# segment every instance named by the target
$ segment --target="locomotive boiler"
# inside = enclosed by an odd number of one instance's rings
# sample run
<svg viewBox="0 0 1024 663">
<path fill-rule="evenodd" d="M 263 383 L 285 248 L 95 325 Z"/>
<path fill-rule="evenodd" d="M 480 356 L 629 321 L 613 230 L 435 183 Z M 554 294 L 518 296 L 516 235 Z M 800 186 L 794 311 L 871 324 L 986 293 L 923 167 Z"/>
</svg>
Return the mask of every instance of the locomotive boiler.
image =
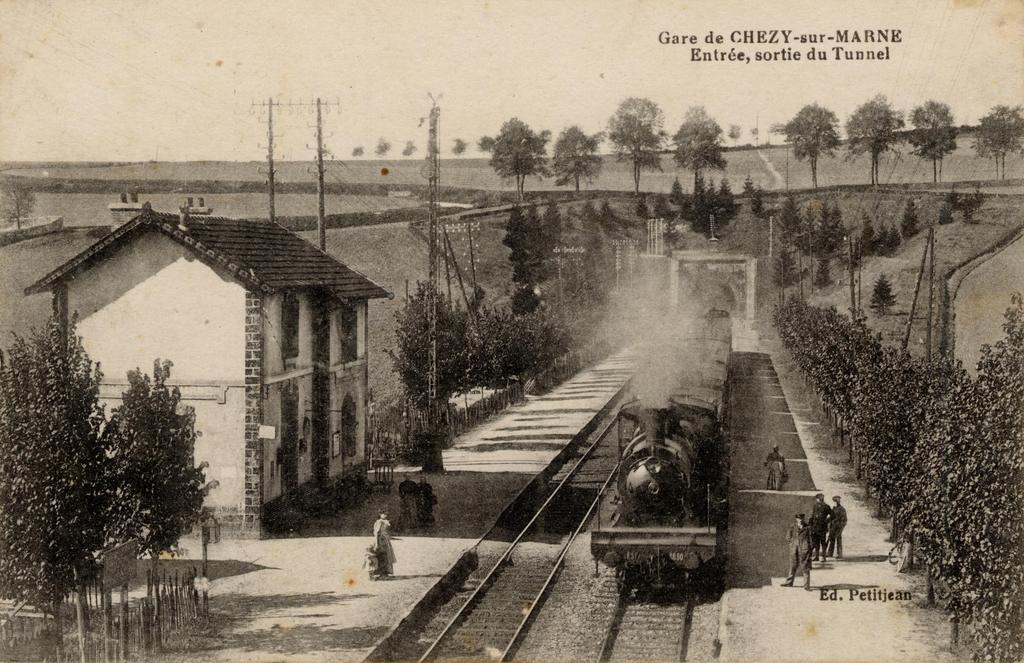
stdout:
<svg viewBox="0 0 1024 663">
<path fill-rule="evenodd" d="M 711 575 L 720 563 L 724 547 L 725 448 L 723 431 L 731 349 L 731 321 L 727 312 L 714 310 L 673 341 L 673 348 L 654 348 L 653 360 L 640 368 L 631 399 L 618 410 L 616 423 L 620 458 L 612 486 L 610 517 L 600 515 L 591 533 L 591 551 L 596 561 L 615 567 L 622 590 L 674 588 Z M 660 374 L 652 386 L 645 386 L 644 371 Z"/>
</svg>

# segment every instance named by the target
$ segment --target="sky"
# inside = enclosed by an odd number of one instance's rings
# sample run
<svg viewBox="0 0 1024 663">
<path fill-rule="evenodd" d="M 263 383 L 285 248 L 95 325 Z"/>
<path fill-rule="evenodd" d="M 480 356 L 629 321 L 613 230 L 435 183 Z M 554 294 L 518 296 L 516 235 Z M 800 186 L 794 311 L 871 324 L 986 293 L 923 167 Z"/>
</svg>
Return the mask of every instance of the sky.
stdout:
<svg viewBox="0 0 1024 663">
<path fill-rule="evenodd" d="M 157 2 L 0 0 L 0 160 L 258 160 L 265 156 L 266 125 L 251 103 L 269 98 L 306 102 L 317 96 L 338 103 L 325 118 L 327 147 L 340 159 L 363 145 L 369 155 L 381 135 L 399 148 L 410 139 L 423 151 L 427 129 L 418 125 L 431 106 L 428 93 L 440 96 L 443 153 L 457 136 L 474 144 L 481 135 L 493 135 L 512 115 L 553 134 L 574 123 L 588 132 L 603 131 L 620 100 L 630 96 L 650 97 L 664 110 L 666 131 L 674 133 L 688 107 L 701 104 L 725 128 L 734 123 L 743 129 L 742 141 L 750 140 L 749 129 L 786 121 L 806 103 L 817 102 L 835 111 L 842 123 L 857 106 L 876 94 L 885 94 L 896 108 L 906 111 L 930 98 L 950 103 L 957 123 L 974 123 L 994 104 L 1024 104 L 1024 4 L 1023 0 L 699 1 L 640 0 L 433 2 L 256 1 L 247 3 L 166 1 Z M 701 39 L 711 30 L 725 35 L 725 51 L 731 31 L 785 29 L 798 33 L 877 29 L 901 29 L 904 41 L 890 45 L 891 60 L 870 62 L 691 62 L 689 46 L 659 44 L 658 33 L 693 34 Z M 278 114 L 277 158 L 302 161 L 312 156 L 312 116 L 302 112 Z M 744 46 L 748 54 L 784 45 Z"/>
</svg>

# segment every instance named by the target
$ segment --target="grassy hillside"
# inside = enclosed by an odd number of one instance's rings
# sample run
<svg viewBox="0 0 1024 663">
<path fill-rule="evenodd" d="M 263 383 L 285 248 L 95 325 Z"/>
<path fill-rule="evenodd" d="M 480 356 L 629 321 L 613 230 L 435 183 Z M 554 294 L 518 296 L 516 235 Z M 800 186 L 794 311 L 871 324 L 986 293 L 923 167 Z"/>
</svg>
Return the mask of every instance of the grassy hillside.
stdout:
<svg viewBox="0 0 1024 663">
<path fill-rule="evenodd" d="M 917 235 L 901 243 L 898 251 L 893 257 L 873 256 L 866 258 L 861 277 L 861 298 L 871 327 L 881 332 L 888 342 L 902 343 L 928 227 L 936 221 L 942 199 L 940 195 L 920 192 L 843 192 L 818 195 L 805 194 L 797 197 L 801 208 L 810 201 L 827 199 L 840 205 L 845 225 L 855 235 L 860 232 L 863 214 L 874 218 L 876 231 L 887 225 L 898 226 L 907 199 L 912 197 L 917 207 L 922 230 Z M 959 218 L 952 224 L 936 226 L 935 311 L 933 347 L 938 348 L 941 280 L 947 270 L 984 251 L 1005 236 L 1024 225 L 1021 213 L 1024 202 L 1023 196 L 992 196 L 987 198 L 974 224 L 964 224 Z M 746 252 L 767 259 L 767 226 L 744 209 L 723 238 L 723 248 Z M 805 291 L 810 301 L 821 306 L 834 306 L 841 311 L 847 311 L 850 305 L 849 284 L 844 257 L 833 262 L 831 268 L 832 284 L 825 288 L 814 288 L 809 278 L 805 280 Z M 878 316 L 868 307 L 874 282 L 883 272 L 890 279 L 897 301 L 888 315 Z M 924 353 L 927 300 L 927 285 L 923 282 L 910 343 L 911 351 Z M 1009 305 L 1009 283 L 991 282 L 985 299 L 998 306 Z M 774 296 L 769 291 L 763 299 L 770 306 Z M 789 288 L 791 296 L 797 292 L 796 285 Z M 773 288 L 766 277 L 763 285 Z M 765 277 L 771 269 L 764 264 Z M 805 259 L 804 269 L 812 268 Z"/>
</svg>

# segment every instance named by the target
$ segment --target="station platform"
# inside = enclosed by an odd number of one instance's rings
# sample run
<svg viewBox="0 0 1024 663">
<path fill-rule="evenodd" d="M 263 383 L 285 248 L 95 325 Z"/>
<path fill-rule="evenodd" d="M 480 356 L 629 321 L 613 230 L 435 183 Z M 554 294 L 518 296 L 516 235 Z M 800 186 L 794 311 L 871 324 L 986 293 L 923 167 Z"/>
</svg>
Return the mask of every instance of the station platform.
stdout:
<svg viewBox="0 0 1024 663">
<path fill-rule="evenodd" d="M 846 460 L 847 451 L 833 441 L 826 423 L 778 342 L 757 343 L 759 351 L 736 354 L 731 462 L 730 519 L 728 539 L 728 570 L 719 623 L 720 661 L 920 661 L 953 660 L 943 647 L 948 637 L 948 625 L 941 610 L 924 606 L 925 590 L 922 576 L 898 573 L 888 560 L 887 522 L 875 518 Z M 849 518 L 844 533 L 844 559 L 813 563 L 810 577 L 811 591 L 804 591 L 802 577 L 796 577 L 795 587 L 782 587 L 789 567 L 786 533 L 796 513 L 810 514 L 815 493 L 822 492 L 830 505 L 834 495 L 840 496 Z M 786 459 L 789 480 L 782 491 L 767 491 L 764 459 L 775 444 Z M 910 600 L 888 600 L 897 594 Z"/>
<path fill-rule="evenodd" d="M 543 396 L 535 397 L 459 437 L 453 447 L 444 452 L 445 472 L 425 475 L 438 498 L 434 524 L 424 528 L 402 522 L 398 491 L 373 494 L 365 504 L 328 518 L 311 521 L 295 538 L 225 541 L 209 547 L 213 629 L 190 644 L 188 654 L 179 660 L 242 661 L 361 661 L 493 524 L 503 509 L 537 473 L 543 471 L 574 436 L 602 411 L 632 375 L 632 357 L 625 351 L 583 371 Z M 371 581 L 362 565 L 371 539 L 372 524 L 380 512 L 387 512 L 394 528 L 395 576 L 386 581 Z M 417 467 L 395 468 L 396 484 L 406 477 L 418 482 L 421 476 Z M 189 558 L 197 557 L 201 549 L 197 540 L 182 541 Z M 174 652 L 161 655 L 162 660 L 175 660 Z"/>
</svg>

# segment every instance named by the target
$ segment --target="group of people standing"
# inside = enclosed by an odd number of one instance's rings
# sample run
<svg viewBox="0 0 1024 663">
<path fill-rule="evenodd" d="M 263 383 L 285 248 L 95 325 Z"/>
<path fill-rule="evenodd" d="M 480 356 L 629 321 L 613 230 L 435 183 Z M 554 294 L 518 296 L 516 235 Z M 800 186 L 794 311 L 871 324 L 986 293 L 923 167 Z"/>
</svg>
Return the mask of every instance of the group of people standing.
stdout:
<svg viewBox="0 0 1024 663">
<path fill-rule="evenodd" d="M 834 504 L 831 508 L 825 503 L 824 495 L 820 493 L 815 496 L 813 510 L 809 522 L 805 521 L 805 513 L 796 514 L 795 523 L 789 528 L 787 535 L 790 563 L 789 575 L 782 586 L 793 586 L 797 572 L 802 571 L 804 578 L 804 588 L 810 590 L 810 579 L 811 561 L 825 561 L 833 555 L 838 559 L 843 559 L 843 545 L 842 534 L 847 522 L 847 515 L 839 496 L 832 497 Z"/>
<path fill-rule="evenodd" d="M 428 527 L 434 524 L 435 520 L 433 510 L 438 501 L 431 485 L 422 474 L 418 483 L 413 481 L 406 474 L 398 487 L 401 506 L 401 512 L 399 526 L 402 531 L 407 531 L 415 527 Z"/>
</svg>

